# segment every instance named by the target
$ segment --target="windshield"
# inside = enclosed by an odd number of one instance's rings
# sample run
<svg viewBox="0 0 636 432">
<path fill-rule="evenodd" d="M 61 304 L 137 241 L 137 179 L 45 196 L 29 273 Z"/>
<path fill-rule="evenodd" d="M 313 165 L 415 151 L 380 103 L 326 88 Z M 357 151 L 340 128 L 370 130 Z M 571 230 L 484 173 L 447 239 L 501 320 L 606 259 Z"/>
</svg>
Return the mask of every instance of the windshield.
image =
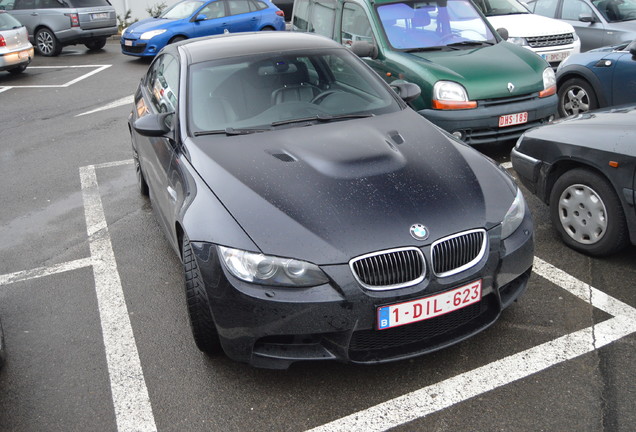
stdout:
<svg viewBox="0 0 636 432">
<path fill-rule="evenodd" d="M 434 0 L 432 1 L 408 1 L 377 6 L 377 11 L 390 44 L 397 49 L 416 49 L 438 47 L 444 47 L 463 42 L 487 43 L 491 44 L 497 42 L 489 28 L 470 0 Z"/>
<path fill-rule="evenodd" d="M 288 54 L 270 53 L 247 57 L 238 57 L 195 64 L 190 68 L 187 88 L 188 94 L 189 129 L 195 136 L 205 132 L 246 133 L 277 128 L 304 126 L 327 121 L 343 121 L 347 119 L 378 115 L 402 109 L 395 95 L 388 91 L 383 82 L 353 54 L 345 48 Z"/>
<path fill-rule="evenodd" d="M 530 13 L 522 4 L 515 0 L 473 0 L 475 4 L 479 7 L 484 15 L 489 16 L 497 16 L 519 14 L 525 14 Z"/>
<path fill-rule="evenodd" d="M 636 0 L 593 0 L 592 2 L 603 16 L 610 22 L 615 22 L 636 20 Z"/>
<path fill-rule="evenodd" d="M 182 2 L 181 2 L 174 5 L 165 11 L 160 15 L 161 18 L 170 19 L 182 19 L 190 17 L 193 13 L 203 5 L 203 2 L 199 1 L 187 0 Z"/>
</svg>

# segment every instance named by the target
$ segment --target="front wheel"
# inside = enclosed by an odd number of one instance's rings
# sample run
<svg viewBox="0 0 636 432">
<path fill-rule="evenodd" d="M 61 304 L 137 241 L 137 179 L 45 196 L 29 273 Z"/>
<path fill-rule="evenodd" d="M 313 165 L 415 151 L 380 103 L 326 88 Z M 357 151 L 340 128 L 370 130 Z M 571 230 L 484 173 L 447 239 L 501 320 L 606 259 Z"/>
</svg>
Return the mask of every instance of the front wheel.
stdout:
<svg viewBox="0 0 636 432">
<path fill-rule="evenodd" d="M 62 50 L 62 45 L 57 39 L 55 35 L 52 31 L 47 28 L 40 28 L 36 33 L 34 38 L 36 43 L 35 46 L 36 49 L 39 54 L 50 57 L 59 55 Z"/>
<path fill-rule="evenodd" d="M 573 78 L 568 80 L 559 87 L 558 94 L 558 109 L 560 117 L 565 117 L 582 113 L 598 108 L 598 101 L 594 90 L 590 84 L 583 79 L 577 78 Z"/>
<path fill-rule="evenodd" d="M 183 270 L 184 268 L 186 298 L 192 333 L 197 347 L 203 352 L 209 355 L 220 353 L 222 349 L 220 343 L 217 330 L 211 313 L 209 300 L 201 274 L 188 237 L 184 233 L 182 244 Z"/>
<path fill-rule="evenodd" d="M 176 43 L 187 39 L 186 37 L 180 36 L 175 36 L 167 43 L 171 44 Z"/>
<path fill-rule="evenodd" d="M 619 199 L 610 183 L 602 176 L 590 170 L 584 169 L 575 169 L 565 173 L 555 182 L 550 195 L 550 211 L 552 222 L 565 244 L 578 251 L 595 256 L 602 256 L 614 253 L 627 246 L 629 240 L 624 212 Z"/>
</svg>

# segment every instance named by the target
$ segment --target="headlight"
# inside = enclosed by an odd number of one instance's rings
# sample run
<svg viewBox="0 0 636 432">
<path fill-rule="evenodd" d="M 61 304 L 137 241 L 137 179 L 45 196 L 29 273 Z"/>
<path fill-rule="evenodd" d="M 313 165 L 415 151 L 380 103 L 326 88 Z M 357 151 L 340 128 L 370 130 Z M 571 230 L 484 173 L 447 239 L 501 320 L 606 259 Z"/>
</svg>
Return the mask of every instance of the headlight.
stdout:
<svg viewBox="0 0 636 432">
<path fill-rule="evenodd" d="M 551 95 L 556 94 L 556 76 L 554 71 L 551 67 L 547 67 L 549 68 L 544 69 L 542 77 L 543 79 L 543 84 L 544 90 L 539 93 L 539 97 L 543 98 Z"/>
<path fill-rule="evenodd" d="M 468 100 L 467 92 L 463 86 L 455 82 L 449 81 L 439 81 L 435 83 L 433 90 L 433 98 L 432 105 L 434 109 L 471 109 L 477 107 L 477 102 Z"/>
<path fill-rule="evenodd" d="M 145 40 L 147 40 L 164 33 L 165 31 L 166 33 L 166 29 L 162 29 L 158 30 L 154 30 L 146 32 L 143 33 L 140 37 L 140 39 Z"/>
<path fill-rule="evenodd" d="M 526 39 L 522 37 L 509 37 L 506 41 L 517 45 L 526 47 L 528 44 Z"/>
<path fill-rule="evenodd" d="M 269 285 L 299 287 L 308 287 L 327 283 L 328 279 L 318 266 L 308 262 L 287 258 L 283 258 L 218 246 L 219 254 L 222 262 L 232 275 L 244 281 L 258 284 Z"/>
<path fill-rule="evenodd" d="M 523 220 L 525 213 L 526 205 L 520 188 L 517 188 L 517 192 L 516 196 L 503 219 L 502 224 L 501 238 L 504 239 L 508 237 L 519 227 Z"/>
</svg>

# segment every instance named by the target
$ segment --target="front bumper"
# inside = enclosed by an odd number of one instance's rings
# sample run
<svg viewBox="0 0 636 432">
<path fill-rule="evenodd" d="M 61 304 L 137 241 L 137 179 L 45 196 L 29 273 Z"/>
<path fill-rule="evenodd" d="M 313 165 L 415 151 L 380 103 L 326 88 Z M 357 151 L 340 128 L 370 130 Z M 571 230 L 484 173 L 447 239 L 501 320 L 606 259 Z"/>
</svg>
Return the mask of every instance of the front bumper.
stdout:
<svg viewBox="0 0 636 432">
<path fill-rule="evenodd" d="M 536 94 L 512 98 L 496 99 L 485 101 L 478 101 L 478 107 L 474 109 L 458 110 L 445 110 L 423 109 L 418 112 L 430 121 L 448 132 L 458 132 L 462 134 L 462 140 L 470 145 L 478 145 L 514 141 L 528 129 L 548 123 L 557 113 L 557 95 L 541 98 Z M 519 125 L 499 127 L 499 116 L 528 112 L 528 122 Z"/>
<path fill-rule="evenodd" d="M 128 55 L 140 57 L 154 57 L 166 43 L 157 43 L 158 38 L 148 39 L 150 40 L 144 40 L 122 36 L 120 43 L 122 53 Z"/>
<path fill-rule="evenodd" d="M 330 284 L 307 288 L 286 288 L 261 286 L 242 282 L 225 271 L 219 262 L 215 246 L 209 243 L 191 242 L 210 299 L 211 309 L 224 351 L 230 358 L 259 367 L 285 369 L 295 362 L 306 360 L 330 360 L 366 364 L 380 363 L 413 357 L 457 343 L 485 329 L 494 323 L 502 311 L 520 296 L 525 289 L 531 272 L 534 248 L 532 221 L 528 211 L 525 219 L 516 232 L 502 242 L 499 237 L 500 227 L 493 228 L 489 233 L 489 250 L 475 266 L 455 275 L 437 279 L 429 273 L 423 282 L 414 286 L 387 291 L 373 291 L 362 288 L 353 275 L 348 264 L 321 267 L 331 280 Z M 440 316 L 411 324 L 377 331 L 377 307 L 423 298 L 482 279 L 482 298 L 480 302 Z M 431 246 L 420 248 L 430 264 Z"/>
<path fill-rule="evenodd" d="M 532 193 L 538 196 L 542 201 L 546 202 L 547 197 L 545 195 L 546 188 L 545 181 L 546 177 L 545 174 L 549 169 L 549 165 L 540 160 L 536 159 L 521 152 L 514 147 L 511 152 L 511 160 L 513 167 L 517 173 L 520 180 L 525 187 Z"/>
</svg>

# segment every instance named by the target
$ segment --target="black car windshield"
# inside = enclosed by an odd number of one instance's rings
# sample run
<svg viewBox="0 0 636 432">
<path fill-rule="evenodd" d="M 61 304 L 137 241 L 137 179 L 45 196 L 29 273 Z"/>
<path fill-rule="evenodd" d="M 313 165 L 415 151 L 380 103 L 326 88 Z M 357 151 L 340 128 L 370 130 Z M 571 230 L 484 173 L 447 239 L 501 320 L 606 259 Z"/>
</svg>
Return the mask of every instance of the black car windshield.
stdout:
<svg viewBox="0 0 636 432">
<path fill-rule="evenodd" d="M 428 1 L 406 1 L 376 6 L 377 11 L 390 44 L 396 49 L 413 50 L 424 50 L 432 48 L 445 48 L 454 43 L 467 41 L 486 42 L 490 44 L 498 42 L 485 21 L 476 9 L 471 0 L 432 0 Z M 472 47 L 467 43 L 466 48 Z"/>
<path fill-rule="evenodd" d="M 610 22 L 616 22 L 636 20 L 636 0 L 593 0 L 592 2 L 603 16 Z"/>
<path fill-rule="evenodd" d="M 403 108 L 394 94 L 386 88 L 381 79 L 346 48 L 337 48 L 309 52 L 269 53 L 198 63 L 190 67 L 187 87 L 189 130 L 191 134 L 196 135 L 225 132 L 229 135 L 254 132 L 259 132 L 288 127 L 298 127 L 327 122 L 342 121 L 394 112 Z"/>
<path fill-rule="evenodd" d="M 202 1 L 187 0 L 178 3 L 163 12 L 160 16 L 161 18 L 170 19 L 182 19 L 190 17 L 193 13 L 203 5 Z"/>
<path fill-rule="evenodd" d="M 481 9 L 485 16 L 496 16 L 532 13 L 516 0 L 473 0 L 476 5 Z"/>
</svg>

